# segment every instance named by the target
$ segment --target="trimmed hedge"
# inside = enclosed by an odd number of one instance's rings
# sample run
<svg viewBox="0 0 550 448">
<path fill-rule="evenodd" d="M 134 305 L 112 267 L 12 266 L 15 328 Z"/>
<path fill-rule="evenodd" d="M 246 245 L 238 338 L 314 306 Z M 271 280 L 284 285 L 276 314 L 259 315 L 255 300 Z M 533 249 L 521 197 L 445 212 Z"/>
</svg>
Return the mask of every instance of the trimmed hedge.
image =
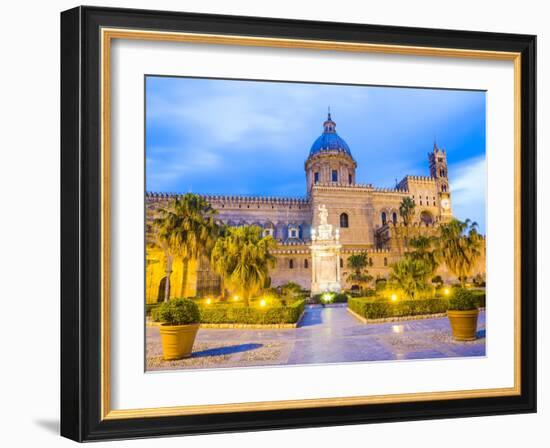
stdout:
<svg viewBox="0 0 550 448">
<path fill-rule="evenodd" d="M 152 314 L 153 310 L 159 307 L 163 302 L 158 302 L 156 303 L 149 303 L 145 305 L 146 315 L 149 316 Z"/>
<path fill-rule="evenodd" d="M 348 307 L 354 312 L 367 319 L 380 319 L 394 317 L 412 316 L 417 315 L 443 313 L 447 311 L 449 303 L 448 299 L 438 298 L 411 300 L 400 300 L 396 302 L 392 302 L 388 300 L 384 300 L 368 298 L 350 298 L 348 301 Z"/>
<path fill-rule="evenodd" d="M 484 290 L 470 290 L 473 295 L 475 301 L 477 305 L 477 307 L 485 308 L 486 306 L 486 294 Z"/>
<path fill-rule="evenodd" d="M 304 311 L 305 305 L 305 300 L 298 300 L 287 306 L 278 306 L 265 308 L 249 307 L 220 304 L 213 306 L 200 306 L 200 319 L 201 323 L 226 324 L 285 324 L 296 323 Z"/>
</svg>

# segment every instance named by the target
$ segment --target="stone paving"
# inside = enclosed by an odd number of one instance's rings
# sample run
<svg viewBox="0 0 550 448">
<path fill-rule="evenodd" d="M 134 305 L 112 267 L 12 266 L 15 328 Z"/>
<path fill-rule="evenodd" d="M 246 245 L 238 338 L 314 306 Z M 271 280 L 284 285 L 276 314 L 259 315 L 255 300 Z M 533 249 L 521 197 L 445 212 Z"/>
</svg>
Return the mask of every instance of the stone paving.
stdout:
<svg viewBox="0 0 550 448">
<path fill-rule="evenodd" d="M 308 306 L 298 328 L 292 329 L 247 330 L 243 329 L 200 329 L 190 358 L 173 361 L 163 361 L 158 327 L 146 327 L 147 370 L 214 368 L 277 365 L 285 365 L 416 359 L 485 356 L 485 312 L 481 310 L 478 321 L 478 340 L 470 342 L 456 342 L 452 340 L 447 317 L 440 318 L 373 324 L 364 324 L 348 312 L 345 305 Z"/>
</svg>

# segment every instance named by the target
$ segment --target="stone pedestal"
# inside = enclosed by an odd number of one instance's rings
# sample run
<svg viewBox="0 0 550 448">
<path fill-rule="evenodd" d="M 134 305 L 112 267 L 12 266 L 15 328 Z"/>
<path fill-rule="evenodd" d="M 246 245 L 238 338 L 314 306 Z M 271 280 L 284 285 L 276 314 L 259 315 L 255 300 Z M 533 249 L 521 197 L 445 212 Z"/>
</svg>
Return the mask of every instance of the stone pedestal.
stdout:
<svg viewBox="0 0 550 448">
<path fill-rule="evenodd" d="M 311 290 L 312 294 L 316 294 L 326 292 L 341 292 L 341 284 L 340 253 L 341 245 L 339 241 L 339 229 L 333 229 L 333 226 L 327 223 L 328 212 L 322 204 L 319 208 L 320 224 L 317 228 L 312 228 L 311 235 L 312 243 L 310 247 L 311 251 L 312 267 L 312 275 Z"/>
</svg>

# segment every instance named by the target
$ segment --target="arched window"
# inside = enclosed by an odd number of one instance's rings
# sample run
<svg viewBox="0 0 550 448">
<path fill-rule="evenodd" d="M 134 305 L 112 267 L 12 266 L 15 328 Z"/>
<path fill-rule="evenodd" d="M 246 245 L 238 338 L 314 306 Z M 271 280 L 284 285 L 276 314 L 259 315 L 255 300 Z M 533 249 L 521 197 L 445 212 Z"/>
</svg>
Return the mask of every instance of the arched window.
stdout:
<svg viewBox="0 0 550 448">
<path fill-rule="evenodd" d="M 331 174 L 332 182 L 337 182 L 338 180 L 338 171 L 336 170 L 332 170 L 332 176 Z"/>
<path fill-rule="evenodd" d="M 159 284 L 157 296 L 157 302 L 163 302 L 165 298 L 166 292 L 166 286 L 167 278 L 166 276 L 161 279 L 161 280 Z M 170 286 L 172 285 L 168 285 L 168 297 L 170 297 Z"/>
<path fill-rule="evenodd" d="M 289 269 L 293 269 L 294 267 L 294 261 L 293 259 L 289 259 Z"/>
<path fill-rule="evenodd" d="M 427 225 L 432 224 L 434 220 L 432 215 L 430 212 L 426 211 L 422 211 L 421 215 L 420 213 L 420 218 L 421 222 Z"/>
<path fill-rule="evenodd" d="M 307 269 L 308 269 L 309 265 L 308 261 L 306 258 L 304 261 L 304 268 Z"/>
<path fill-rule="evenodd" d="M 386 225 L 387 221 L 387 217 L 386 212 L 382 212 L 381 217 L 382 221 L 382 225 Z"/>
<path fill-rule="evenodd" d="M 348 176 L 348 183 L 351 184 L 352 184 L 352 176 L 350 173 Z"/>
<path fill-rule="evenodd" d="M 264 228 L 263 231 L 263 235 L 264 237 L 269 236 L 274 236 L 274 225 L 270 223 L 267 223 Z"/>
<path fill-rule="evenodd" d="M 394 212 L 392 214 L 392 221 L 395 226 L 397 223 L 397 214 L 398 213 Z"/>
<path fill-rule="evenodd" d="M 343 268 L 344 266 L 344 262 L 342 258 L 340 258 L 340 268 Z"/>
<path fill-rule="evenodd" d="M 387 266 L 388 265 L 388 261 L 386 257 L 384 257 L 384 266 Z"/>
<path fill-rule="evenodd" d="M 319 172 L 315 172 L 314 175 L 314 182 L 316 185 L 319 181 Z"/>
<path fill-rule="evenodd" d="M 369 266 L 371 266 L 372 268 L 373 264 L 373 260 L 370 256 L 369 259 Z"/>
<path fill-rule="evenodd" d="M 292 224 L 288 226 L 288 238 L 299 238 L 299 229 L 296 225 Z"/>
<path fill-rule="evenodd" d="M 340 227 L 343 228 L 348 228 L 349 226 L 349 221 L 347 213 L 342 213 L 340 216 Z"/>
</svg>

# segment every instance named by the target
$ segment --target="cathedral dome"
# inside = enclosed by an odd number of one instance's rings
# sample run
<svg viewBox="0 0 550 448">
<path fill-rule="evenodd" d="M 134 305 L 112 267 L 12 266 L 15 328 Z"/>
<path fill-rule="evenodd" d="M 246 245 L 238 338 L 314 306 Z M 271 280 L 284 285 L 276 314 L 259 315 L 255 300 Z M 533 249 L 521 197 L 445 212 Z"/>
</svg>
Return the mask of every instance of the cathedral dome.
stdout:
<svg viewBox="0 0 550 448">
<path fill-rule="evenodd" d="M 309 157 L 325 151 L 336 151 L 345 153 L 351 157 L 351 152 L 347 143 L 335 131 L 336 123 L 332 121 L 330 112 L 329 111 L 327 120 L 323 123 L 324 129 L 323 134 L 315 140 L 310 150 Z"/>
</svg>

